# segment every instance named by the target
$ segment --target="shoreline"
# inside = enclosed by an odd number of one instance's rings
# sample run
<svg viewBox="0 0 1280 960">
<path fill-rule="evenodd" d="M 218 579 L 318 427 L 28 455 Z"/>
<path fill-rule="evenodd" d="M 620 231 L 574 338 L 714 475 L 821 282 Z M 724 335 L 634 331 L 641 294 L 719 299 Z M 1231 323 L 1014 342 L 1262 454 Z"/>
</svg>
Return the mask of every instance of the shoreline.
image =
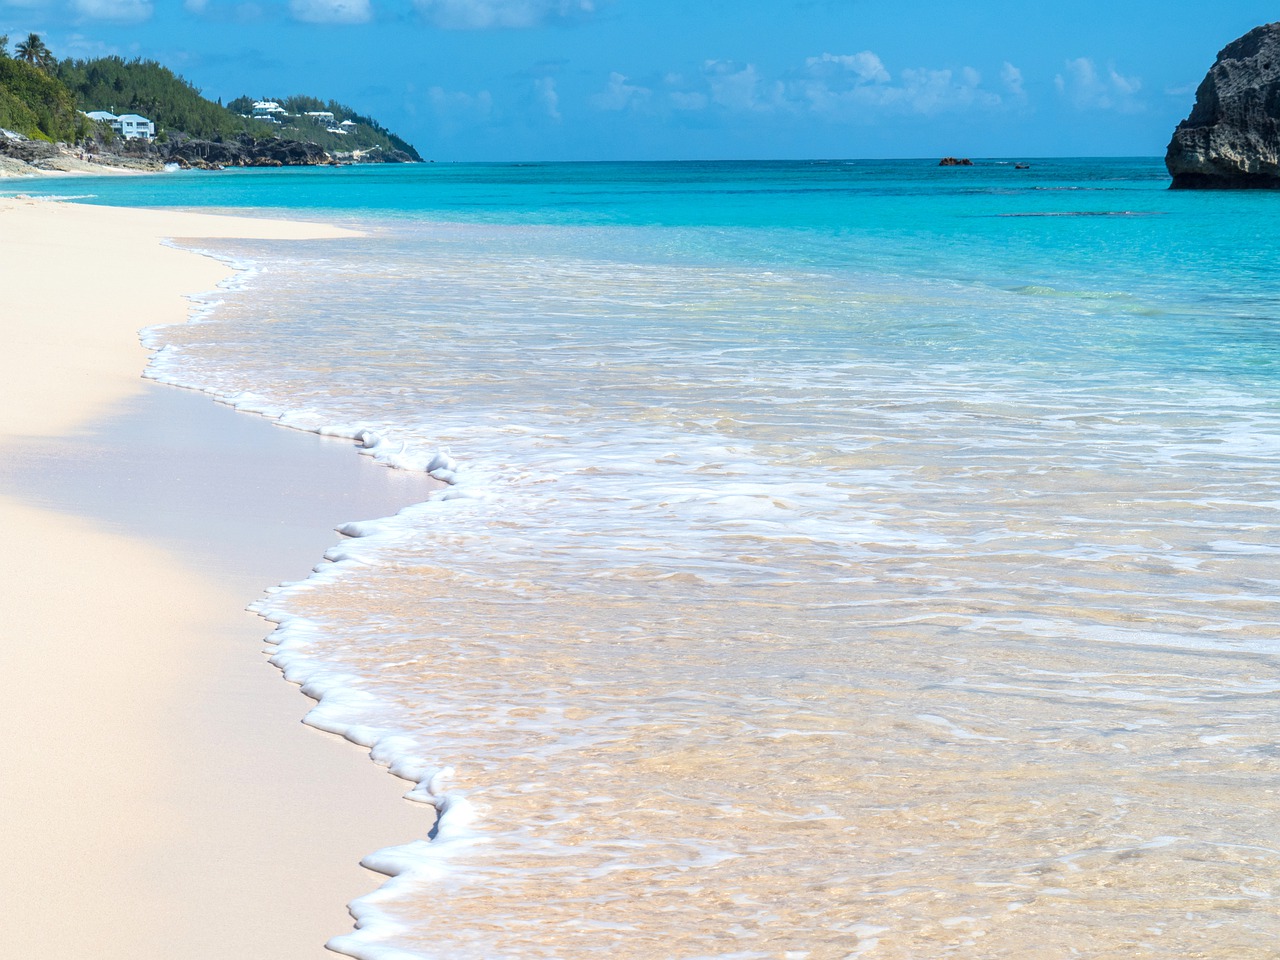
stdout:
<svg viewBox="0 0 1280 960">
<path fill-rule="evenodd" d="M 41 143 L 27 140 L 7 141 L 4 134 L 0 132 L 0 181 L 10 180 L 43 179 L 47 177 L 133 175 L 164 172 L 164 166 L 161 162 L 115 155 L 88 153 L 65 144 L 50 145 L 51 154 L 26 159 L 15 154 L 11 148 L 33 143 L 38 150 Z"/>
<path fill-rule="evenodd" d="M 260 652 L 272 625 L 243 609 L 276 581 L 305 578 L 335 539 L 335 524 L 380 515 L 425 497 L 429 479 L 381 468 L 343 442 L 289 430 L 140 376 L 148 353 L 138 341 L 139 328 L 185 320 L 192 307 L 186 296 L 209 290 L 235 271 L 213 259 L 162 244 L 164 238 L 243 237 L 316 240 L 354 234 L 320 225 L 0 198 L 0 258 L 9 289 L 0 376 L 9 417 L 0 433 L 0 519 L 19 542 L 1 561 L 10 599 L 0 670 L 11 682 L 0 712 L 12 735 L 0 750 L 7 828 L 0 836 L 0 853 L 12 867 L 0 887 L 21 909 L 23 924 L 2 937 L 16 956 L 322 958 L 326 940 L 352 929 L 346 904 L 383 883 L 357 863 L 368 852 L 428 835 L 435 810 L 400 799 L 407 787 L 354 747 L 300 723 L 311 705 Z M 128 297 L 112 298 L 121 277 L 146 277 Z"/>
</svg>

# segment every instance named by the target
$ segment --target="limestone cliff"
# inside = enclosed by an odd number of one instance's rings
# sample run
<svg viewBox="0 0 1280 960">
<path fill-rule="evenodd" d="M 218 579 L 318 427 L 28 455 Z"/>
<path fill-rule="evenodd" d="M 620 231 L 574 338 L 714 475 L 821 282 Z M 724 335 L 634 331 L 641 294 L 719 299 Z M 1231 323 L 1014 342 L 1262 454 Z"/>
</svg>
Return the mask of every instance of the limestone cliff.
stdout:
<svg viewBox="0 0 1280 960">
<path fill-rule="evenodd" d="M 1192 113 L 1176 128 L 1166 154 L 1166 165 L 1173 178 L 1173 188 L 1280 188 L 1280 21 L 1256 28 L 1224 48 L 1198 88 Z"/>
</svg>

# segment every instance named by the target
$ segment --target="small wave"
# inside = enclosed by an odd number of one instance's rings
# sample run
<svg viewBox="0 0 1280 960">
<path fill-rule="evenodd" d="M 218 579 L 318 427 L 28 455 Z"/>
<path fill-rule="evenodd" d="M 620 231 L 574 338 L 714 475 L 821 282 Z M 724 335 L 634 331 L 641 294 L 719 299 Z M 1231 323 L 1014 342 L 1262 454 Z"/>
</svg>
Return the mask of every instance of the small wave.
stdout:
<svg viewBox="0 0 1280 960">
<path fill-rule="evenodd" d="M 10 195 L 15 199 L 26 199 L 41 202 L 70 202 L 84 200 L 96 199 L 99 195 L 90 193 L 88 194 L 50 194 L 34 195 L 24 194 Z"/>
<path fill-rule="evenodd" d="M 1076 300 L 1131 301 L 1135 299 L 1131 294 L 1119 291 L 1065 290 L 1043 285 L 1027 285 L 1007 289 L 1012 293 L 1027 296 Z"/>
<path fill-rule="evenodd" d="M 994 214 L 993 216 L 1001 218 L 1053 218 L 1060 217 L 1064 218 L 1083 217 L 1149 217 L 1166 215 L 1161 211 L 1048 211 L 1044 212 L 1018 212 Z"/>
</svg>

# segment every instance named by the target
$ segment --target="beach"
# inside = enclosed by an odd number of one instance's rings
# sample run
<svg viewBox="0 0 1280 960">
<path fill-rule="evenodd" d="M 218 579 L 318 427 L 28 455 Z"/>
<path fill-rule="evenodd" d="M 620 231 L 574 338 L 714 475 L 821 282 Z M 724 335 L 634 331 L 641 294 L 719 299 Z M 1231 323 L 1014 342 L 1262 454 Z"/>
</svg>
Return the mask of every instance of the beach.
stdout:
<svg viewBox="0 0 1280 960">
<path fill-rule="evenodd" d="M 398 476 L 353 453 L 348 443 L 282 430 L 193 394 L 145 382 L 139 328 L 182 321 L 192 305 L 185 296 L 210 290 L 232 273 L 220 262 L 163 245 L 162 238 L 253 237 L 321 241 L 347 232 L 318 225 L 0 199 L 0 258 L 5 346 L 0 362 L 5 418 L 0 443 L 0 521 L 12 539 L 0 569 L 5 586 L 0 721 L 8 732 L 0 751 L 4 819 L 0 852 L 7 866 L 0 888 L 15 914 L 0 937 L 6 956 L 319 958 L 326 940 L 351 928 L 344 904 L 378 885 L 358 860 L 373 849 L 427 835 L 435 811 L 399 798 L 407 786 L 367 760 L 365 752 L 298 722 L 309 704 L 258 652 L 271 625 L 243 609 L 271 583 L 305 577 L 334 540 L 337 523 L 392 511 L 423 496 L 426 479 Z"/>
<path fill-rule="evenodd" d="M 6 201 L 0 232 L 13 249 L 11 290 L 33 277 L 3 377 L 22 386 L 4 457 L 9 583 L 30 583 L 10 630 L 44 642 L 8 646 L 4 670 L 27 678 L 5 706 L 25 823 L 3 852 L 31 867 L 4 892 L 43 911 L 20 930 L 26 952 L 83 955 L 95 936 L 120 954 L 288 956 L 328 948 L 364 960 L 712 957 L 1056 960 L 1069 955 L 1265 960 L 1275 952 L 1280 871 L 1275 566 L 1279 503 L 1275 244 L 1239 241 L 1278 232 L 1269 195 L 1172 192 L 1159 159 L 1064 159 L 940 168 L 935 161 L 453 165 L 240 171 L 75 181 L 85 204 L 234 211 L 309 221 L 299 227 L 199 226 L 185 215 Z M 171 298 L 152 307 L 108 293 L 141 262 Z M 274 663 L 317 702 L 307 720 L 362 750 L 296 723 L 309 702 L 262 661 L 261 598 Z M 227 276 L 186 323 L 182 297 Z M 78 263 L 75 285 L 48 282 L 54 257 Z M 68 194 L 48 179 L 23 189 Z"/>
</svg>

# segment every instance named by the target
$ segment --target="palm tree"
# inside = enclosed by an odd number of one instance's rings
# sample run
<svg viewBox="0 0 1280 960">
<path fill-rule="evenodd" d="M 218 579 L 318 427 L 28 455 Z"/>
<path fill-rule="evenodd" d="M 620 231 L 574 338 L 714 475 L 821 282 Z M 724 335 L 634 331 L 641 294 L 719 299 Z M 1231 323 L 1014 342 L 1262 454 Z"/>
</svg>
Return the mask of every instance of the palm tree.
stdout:
<svg viewBox="0 0 1280 960">
<path fill-rule="evenodd" d="M 35 33 L 30 33 L 25 41 L 19 42 L 15 48 L 16 57 L 34 66 L 46 68 L 52 60 L 52 55 L 39 35 Z"/>
</svg>

